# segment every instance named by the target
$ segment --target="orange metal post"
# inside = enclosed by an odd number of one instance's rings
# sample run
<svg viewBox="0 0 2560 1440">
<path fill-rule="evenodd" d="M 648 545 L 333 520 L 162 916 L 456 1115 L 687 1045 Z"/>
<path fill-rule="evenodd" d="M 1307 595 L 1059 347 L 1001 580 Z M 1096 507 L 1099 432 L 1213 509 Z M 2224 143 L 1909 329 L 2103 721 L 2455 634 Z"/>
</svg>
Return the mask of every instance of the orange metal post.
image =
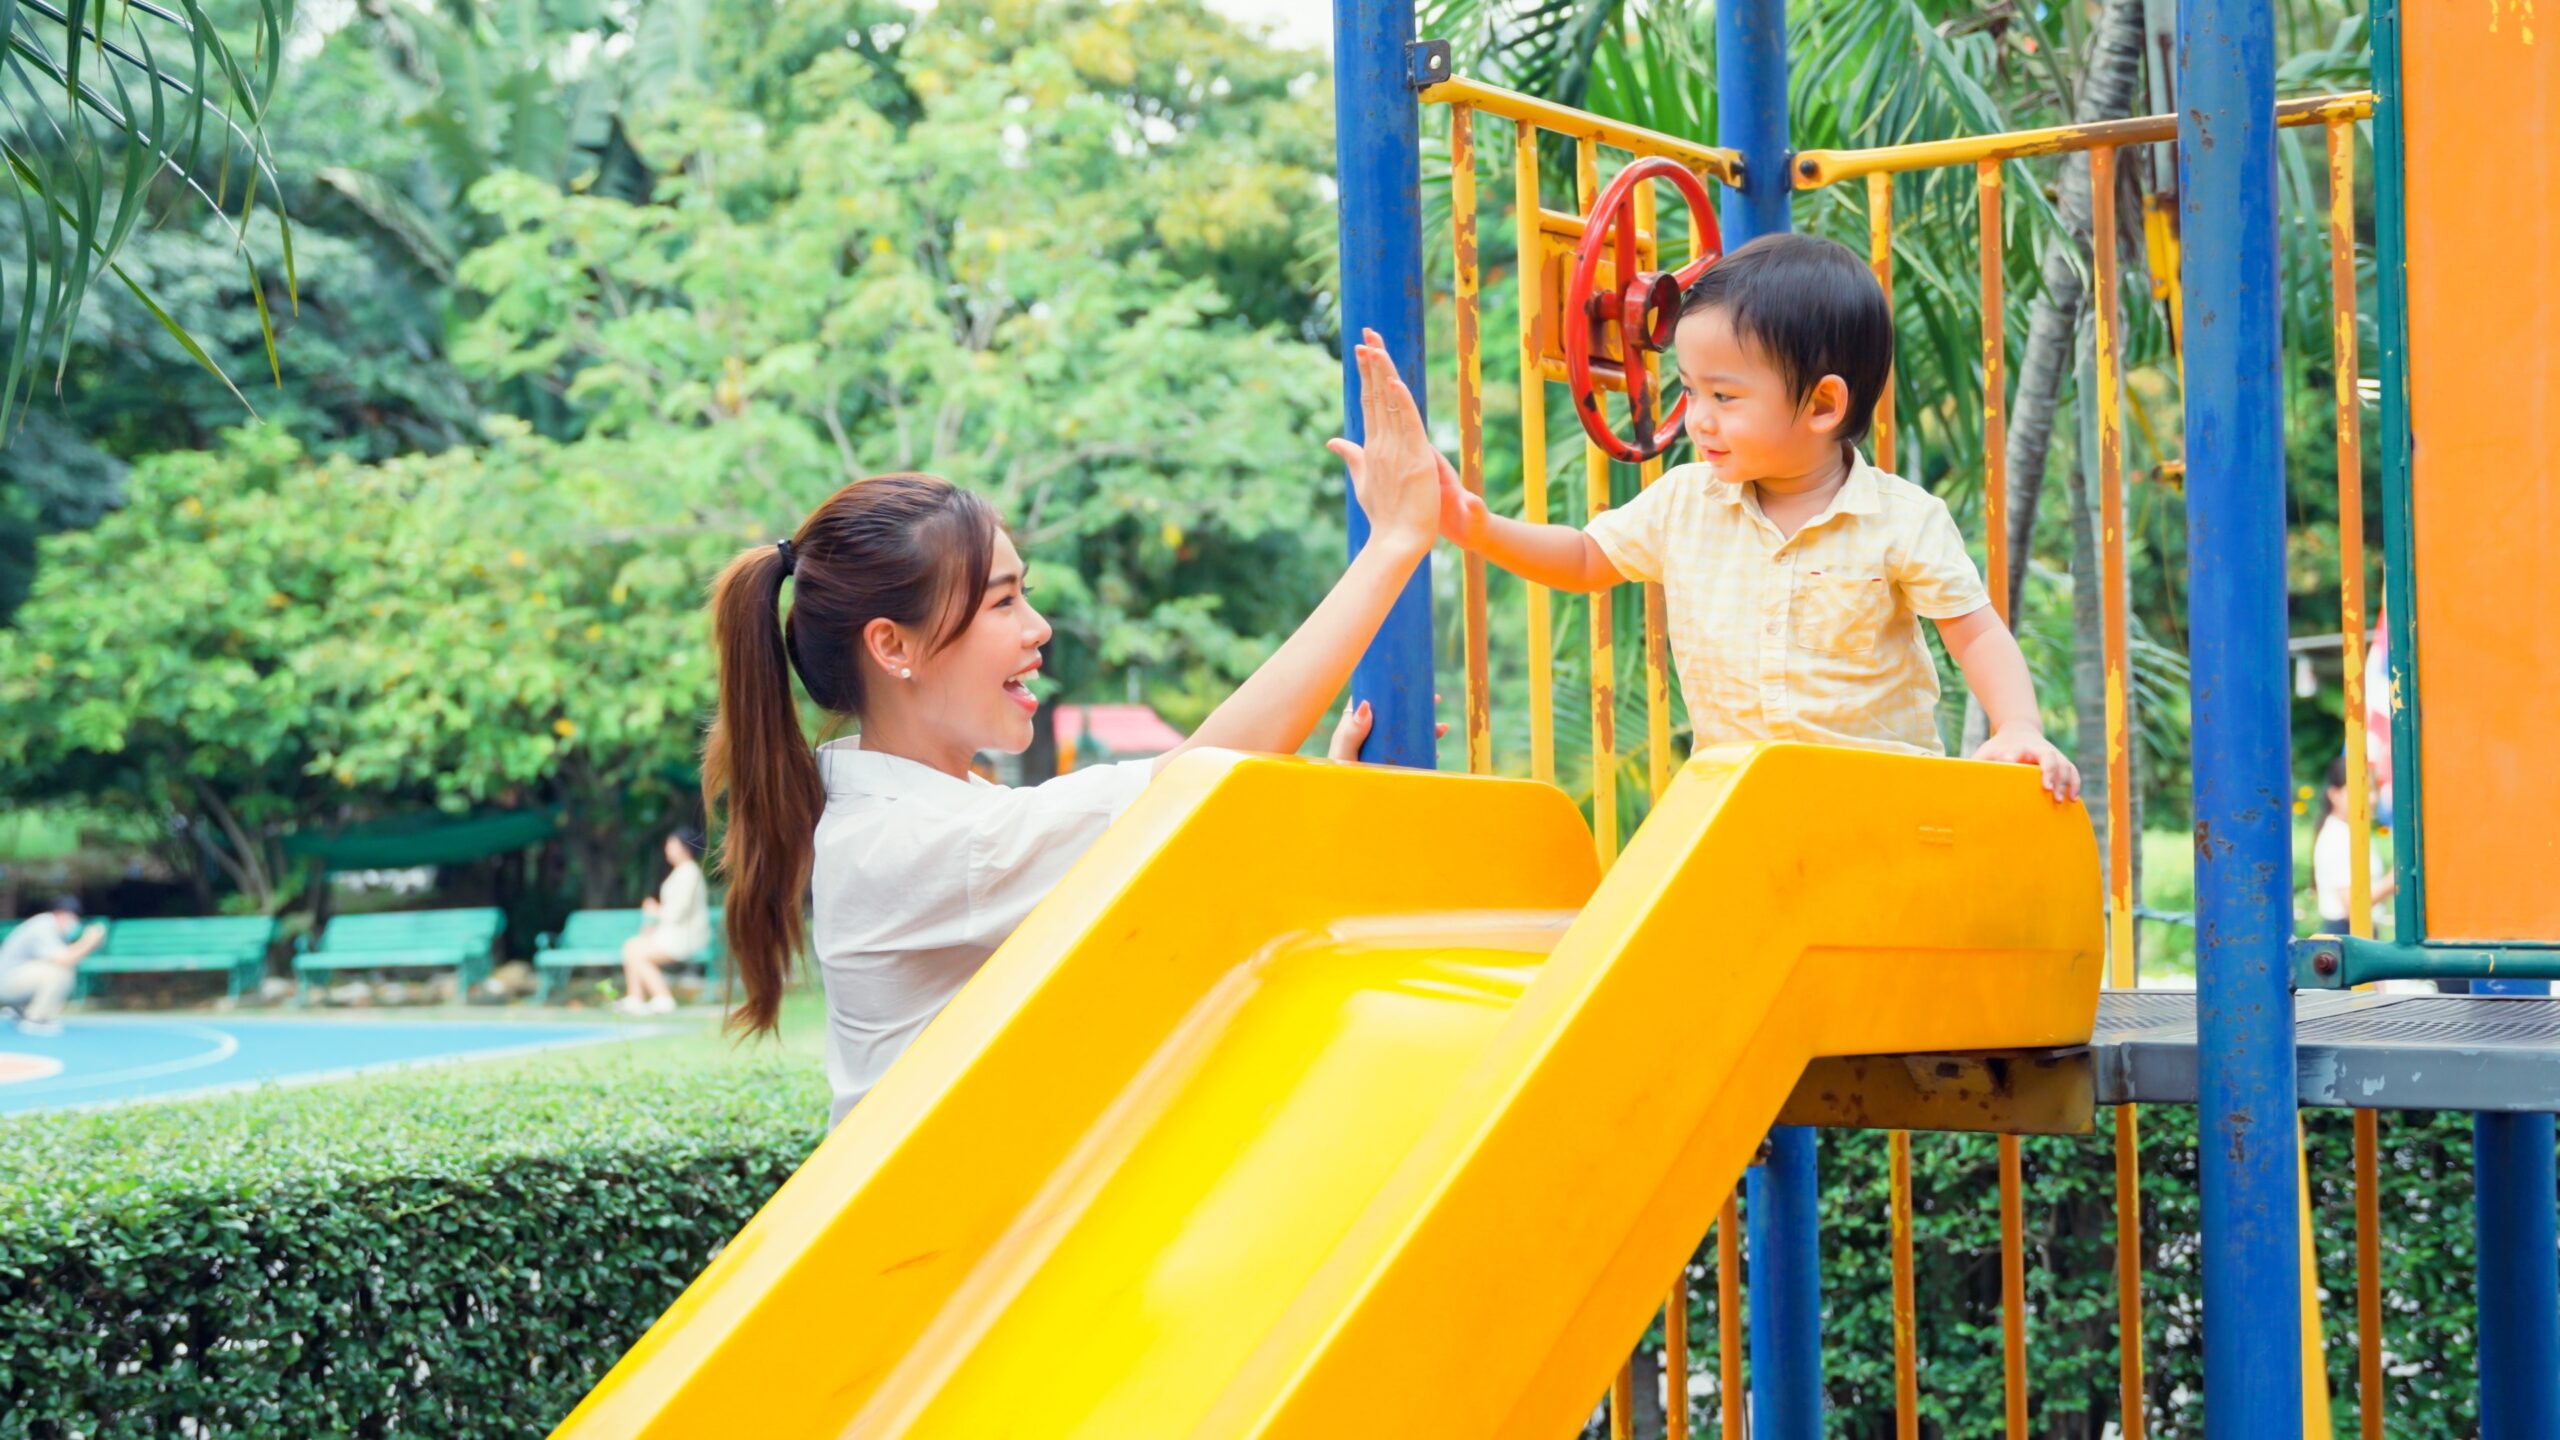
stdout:
<svg viewBox="0 0 2560 1440">
<path fill-rule="evenodd" d="M 1665 1314 L 1665 1343 L 1663 1368 L 1665 1385 L 1666 1440 L 1690 1440 L 1690 1420 L 1688 1402 L 1688 1300 L 1686 1266 L 1674 1279 Z"/>
<path fill-rule="evenodd" d="M 2003 1135 L 1999 1149 L 2000 1206 L 2001 1210 L 2005 1428 L 2009 1440 L 2028 1440 L 2028 1421 L 2022 1232 L 2022 1155 L 2015 1136 Z"/>
<path fill-rule="evenodd" d="M 1895 1130 L 1888 1136 L 1891 1202 L 1891 1247 L 1896 1433 L 1900 1440 L 1917 1440 L 1919 1429 L 1916 1371 L 1916 1301 L 1914 1280 L 1912 1195 L 1910 1170 L 1911 1138 L 1907 1131 Z"/>
<path fill-rule="evenodd" d="M 1911 1139 L 1907 1131 L 1888 1132 L 1893 1336 L 1897 1435 L 1903 1440 L 1917 1440 L 1916 1303 L 1911 1236 L 1913 1204 L 1910 1173 Z M 1891 309 L 1893 290 L 1892 217 L 1892 176 L 1880 173 L 1867 177 L 1867 206 L 1871 270 Z M 1889 472 L 1895 465 L 1894 379 L 1890 373 L 1873 415 L 1872 446 L 1874 464 Z"/>
</svg>

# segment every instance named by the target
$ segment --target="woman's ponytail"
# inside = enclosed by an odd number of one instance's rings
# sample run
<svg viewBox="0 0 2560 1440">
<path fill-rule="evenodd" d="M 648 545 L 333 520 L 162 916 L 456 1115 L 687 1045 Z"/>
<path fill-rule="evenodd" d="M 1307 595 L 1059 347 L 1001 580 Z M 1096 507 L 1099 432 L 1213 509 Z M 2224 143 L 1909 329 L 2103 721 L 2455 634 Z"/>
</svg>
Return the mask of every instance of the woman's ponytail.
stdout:
<svg viewBox="0 0 2560 1440">
<path fill-rule="evenodd" d="M 774 1029 L 793 961 L 803 948 L 814 833 L 824 802 L 823 782 L 800 719 L 778 602 L 789 563 L 778 546 L 762 546 L 735 557 L 714 583 L 711 607 L 718 672 L 718 709 L 706 741 L 703 771 L 707 815 L 717 815 L 724 798 L 728 809 L 714 865 L 729 881 L 724 913 L 728 950 L 744 994 L 729 1023 L 753 1036 Z"/>
<path fill-rule="evenodd" d="M 816 828 L 826 805 L 825 784 L 800 719 L 794 676 L 819 708 L 835 716 L 860 716 L 865 690 L 859 637 L 874 620 L 885 619 L 929 635 L 933 649 L 950 642 L 977 612 L 992 563 L 998 521 L 982 500 L 935 477 L 894 473 L 849 484 L 811 514 L 792 539 L 743 552 L 714 582 L 711 607 L 718 671 L 718 709 L 706 740 L 703 768 L 707 816 L 727 815 L 712 866 L 728 880 L 725 923 L 729 952 L 744 994 L 729 1023 L 751 1035 L 773 1030 L 793 964 L 803 949 Z M 781 616 L 781 591 L 786 578 L 794 585 L 789 618 Z"/>
</svg>

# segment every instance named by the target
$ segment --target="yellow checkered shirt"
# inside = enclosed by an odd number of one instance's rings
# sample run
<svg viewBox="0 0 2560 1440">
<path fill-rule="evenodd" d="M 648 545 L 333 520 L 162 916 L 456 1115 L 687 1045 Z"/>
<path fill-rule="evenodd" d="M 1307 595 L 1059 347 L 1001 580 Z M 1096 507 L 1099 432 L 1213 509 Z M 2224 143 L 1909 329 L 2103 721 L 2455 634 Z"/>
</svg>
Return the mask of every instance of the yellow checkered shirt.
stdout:
<svg viewBox="0 0 2560 1440">
<path fill-rule="evenodd" d="M 1951 620 L 1987 606 L 1987 591 L 1945 503 L 1916 484 L 1877 469 L 1860 456 L 1826 509 L 1788 539 L 1762 512 L 1755 487 L 1722 481 L 1704 463 L 1680 466 L 1662 475 L 1640 498 L 1594 519 L 1586 530 L 1624 577 L 1663 584 L 1670 649 L 1693 726 L 1694 746 L 1791 740 L 1906 753 L 1945 754 L 1935 715 L 1940 693 L 1937 672 L 1917 620 Z"/>
</svg>

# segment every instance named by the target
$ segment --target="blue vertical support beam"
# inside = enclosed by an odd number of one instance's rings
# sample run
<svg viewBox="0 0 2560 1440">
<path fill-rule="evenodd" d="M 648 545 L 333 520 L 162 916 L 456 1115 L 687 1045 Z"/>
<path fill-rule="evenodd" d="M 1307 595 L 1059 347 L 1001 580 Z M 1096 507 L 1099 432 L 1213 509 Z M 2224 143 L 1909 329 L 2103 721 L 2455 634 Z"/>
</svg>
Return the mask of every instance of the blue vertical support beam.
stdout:
<svg viewBox="0 0 2560 1440">
<path fill-rule="evenodd" d="M 1419 402 L 1423 399 L 1424 280 L 1419 205 L 1418 99 L 1408 82 L 1406 47 L 1415 39 L 1413 0 L 1334 0 L 1337 163 L 1346 436 L 1363 442 L 1353 350 L 1363 328 L 1376 329 Z M 1436 756 L 1431 610 L 1426 566 L 1412 578 L 1355 671 L 1352 694 L 1373 704 L 1374 728 L 1362 754 L 1370 762 L 1431 768 Z M 1355 497 L 1349 503 L 1350 550 L 1355 555 L 1367 541 L 1370 526 Z"/>
<path fill-rule="evenodd" d="M 1771 1132 L 1768 1163 L 1748 1172 L 1747 1233 L 1751 1270 L 1749 1318 L 1752 1430 L 1760 1440 L 1818 1440 L 1824 1431 L 1816 1132 L 1782 1125 Z M 1721 227 L 1728 247 L 1792 228 L 1785 8 L 1782 0 L 1725 0 L 1716 7 L 1718 143 L 1741 154 L 1745 183 L 1725 193 L 1720 206 Z"/>
<path fill-rule="evenodd" d="M 2256 1440 L 2303 1433 L 2293 1002 L 2285 957 L 2292 926 L 2283 464 L 2277 244 L 2273 18 L 2263 0 L 2179 0 L 2176 43 L 2187 411 L 2193 768 L 2199 977 L 2204 1419 L 2209 1440 Z"/>
<path fill-rule="evenodd" d="M 2555 1166 L 2555 1118 L 2548 1114 L 2483 1114 L 2475 1116 L 2475 1206 L 2480 1440 L 2543 1440 L 2560 1435 L 2560 1198 L 2560 1166 Z M 2474 983 L 2474 994 L 2547 994 L 2544 982 L 2487 980 Z"/>
</svg>

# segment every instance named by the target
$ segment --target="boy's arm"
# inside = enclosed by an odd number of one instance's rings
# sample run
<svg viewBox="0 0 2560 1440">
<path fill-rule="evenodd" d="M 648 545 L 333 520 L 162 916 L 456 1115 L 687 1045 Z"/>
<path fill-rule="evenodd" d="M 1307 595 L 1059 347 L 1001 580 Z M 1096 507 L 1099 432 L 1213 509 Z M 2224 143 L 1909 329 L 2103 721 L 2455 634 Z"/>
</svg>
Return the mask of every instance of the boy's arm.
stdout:
<svg viewBox="0 0 2560 1440">
<path fill-rule="evenodd" d="M 1937 622 L 1941 638 L 1985 713 L 1992 733 L 1973 758 L 1994 762 L 2038 765 L 2046 788 L 2058 801 L 2077 799 L 2081 781 L 2075 766 L 2043 736 L 2031 677 L 2018 643 L 1993 609 L 1986 605 L 1965 615 Z"/>
<path fill-rule="evenodd" d="M 1530 582 L 1569 592 L 1597 592 L 1628 580 L 1587 532 L 1568 526 L 1530 523 L 1492 515 L 1480 497 L 1467 491 L 1444 455 L 1440 457 L 1441 534 L 1453 543 Z"/>
<path fill-rule="evenodd" d="M 1533 583 L 1568 592 L 1595 592 L 1626 581 L 1595 540 L 1582 530 L 1557 524 L 1534 524 L 1486 514 L 1471 539 L 1457 542 L 1503 569 Z"/>
</svg>

